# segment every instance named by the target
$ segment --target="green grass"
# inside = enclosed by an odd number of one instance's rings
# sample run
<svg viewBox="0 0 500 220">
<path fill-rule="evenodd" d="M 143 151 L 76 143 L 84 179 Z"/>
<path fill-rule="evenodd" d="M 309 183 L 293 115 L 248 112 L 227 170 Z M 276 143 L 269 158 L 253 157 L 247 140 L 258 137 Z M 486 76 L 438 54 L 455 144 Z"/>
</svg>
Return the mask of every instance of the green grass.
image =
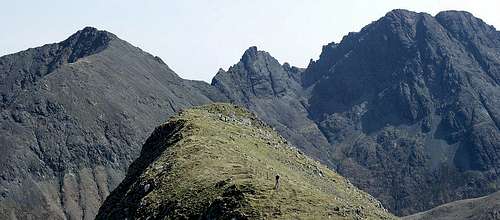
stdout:
<svg viewBox="0 0 500 220">
<path fill-rule="evenodd" d="M 220 201 L 228 207 L 227 201 L 235 201 L 231 209 L 240 216 L 258 219 L 264 218 L 289 219 L 388 219 L 394 218 L 372 197 L 353 186 L 344 178 L 289 146 L 283 138 L 244 109 L 227 104 L 212 104 L 206 106 L 190 109 L 171 119 L 168 123 L 186 122 L 180 131 L 181 139 L 165 149 L 156 160 L 147 167 L 135 184 L 154 183 L 151 191 L 142 198 L 138 211 L 141 215 L 162 216 L 169 218 L 194 217 L 209 213 L 206 208 Z M 280 175 L 281 187 L 277 192 L 274 188 L 275 175 Z M 224 200 L 224 197 L 231 197 L 231 190 L 235 190 L 242 195 L 236 199 Z M 162 210 L 168 214 L 161 214 Z"/>
</svg>

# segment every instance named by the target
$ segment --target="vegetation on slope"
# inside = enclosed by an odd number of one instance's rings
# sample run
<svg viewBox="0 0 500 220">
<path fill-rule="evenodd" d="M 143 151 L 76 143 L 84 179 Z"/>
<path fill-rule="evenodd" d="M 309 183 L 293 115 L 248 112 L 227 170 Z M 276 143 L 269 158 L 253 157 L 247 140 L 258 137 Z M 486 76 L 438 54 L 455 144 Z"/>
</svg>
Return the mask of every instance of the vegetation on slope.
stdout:
<svg viewBox="0 0 500 220">
<path fill-rule="evenodd" d="M 311 159 L 292 147 L 272 129 L 264 124 L 243 108 L 227 104 L 212 104 L 184 111 L 156 129 L 144 145 L 140 156 L 131 166 L 125 179 L 116 190 L 112 192 L 99 211 L 97 219 L 121 219 L 125 218 L 148 219 L 181 219 L 185 218 L 218 219 L 260 219 L 264 218 L 289 219 L 303 218 L 308 219 L 390 219 L 395 218 L 386 211 L 376 199 L 356 188 L 345 179 L 325 166 Z M 275 190 L 275 175 L 280 175 L 280 188 Z"/>
<path fill-rule="evenodd" d="M 404 220 L 465 220 L 469 219 L 490 220 L 500 220 L 500 191 L 483 197 L 461 200 L 448 203 L 441 205 L 430 210 L 418 213 L 402 218 Z"/>
</svg>

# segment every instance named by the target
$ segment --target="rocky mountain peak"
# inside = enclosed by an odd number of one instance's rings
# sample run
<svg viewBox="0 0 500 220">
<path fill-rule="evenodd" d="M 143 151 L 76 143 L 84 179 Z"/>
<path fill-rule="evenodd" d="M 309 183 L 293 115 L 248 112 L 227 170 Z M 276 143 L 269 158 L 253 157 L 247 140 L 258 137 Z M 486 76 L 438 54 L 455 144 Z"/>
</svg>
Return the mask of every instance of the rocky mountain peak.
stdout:
<svg viewBox="0 0 500 220">
<path fill-rule="evenodd" d="M 226 72 L 223 68 L 219 68 L 219 69 L 216 74 L 222 74 Z"/>
<path fill-rule="evenodd" d="M 496 46 L 490 41 L 494 40 L 493 41 L 500 42 L 500 33 L 496 30 L 494 26 L 488 24 L 479 18 L 475 17 L 471 13 L 464 11 L 445 11 L 438 13 L 434 18 L 453 35 L 456 39 L 468 41 L 475 39 L 480 39 L 486 43 L 490 46 Z"/>
<path fill-rule="evenodd" d="M 242 61 L 247 60 L 251 60 L 256 59 L 259 52 L 256 46 L 252 46 L 250 47 L 246 50 L 245 51 L 241 59 Z"/>
<path fill-rule="evenodd" d="M 419 15 L 420 13 L 415 12 L 404 9 L 394 9 L 385 14 L 386 15 L 379 20 L 382 20 L 391 18 L 393 19 L 398 18 L 396 19 L 401 19 L 401 21 L 409 20 L 413 19 Z"/>
<path fill-rule="evenodd" d="M 267 52 L 258 50 L 254 45 L 245 51 L 238 63 L 232 66 L 226 71 L 219 71 L 212 81 L 212 85 L 216 86 L 222 91 L 235 90 L 236 94 L 241 93 L 237 99 L 242 100 L 246 100 L 250 96 L 264 97 L 265 96 L 278 96 L 286 91 L 287 82 L 291 77 L 286 70 L 286 65 L 282 66 L 278 61 Z M 299 72 L 295 68 L 294 71 Z M 297 77 L 301 76 L 297 73 Z M 225 92 L 223 93 L 230 94 Z"/>
<path fill-rule="evenodd" d="M 98 53 L 108 47 L 111 40 L 118 38 L 114 35 L 105 31 L 100 31 L 91 27 L 87 27 L 72 35 L 64 41 L 58 43 L 48 44 L 41 47 L 33 48 L 17 53 L 0 57 L 0 79 L 4 82 L 0 85 L 1 105 L 7 104 L 15 97 L 17 92 L 27 88 L 63 65 L 69 63 L 73 63 L 82 58 Z"/>
<path fill-rule="evenodd" d="M 482 25 L 490 27 L 493 27 L 489 25 L 488 25 L 483 21 L 479 18 L 475 17 L 472 13 L 465 11 L 450 10 L 446 11 L 442 11 L 437 14 L 436 14 L 435 18 L 438 20 L 443 22 L 443 24 L 447 23 L 450 24 L 452 23 L 464 25 L 468 24 L 471 25 Z"/>
<path fill-rule="evenodd" d="M 479 186 L 473 190 L 463 183 L 440 177 L 442 172 L 454 172 L 455 178 L 464 178 L 469 171 L 486 175 L 490 172 L 496 173 L 495 168 L 500 162 L 500 156 L 497 152 L 500 136 L 499 129 L 500 107 L 498 86 L 500 81 L 500 41 L 496 30 L 468 12 L 450 11 L 442 12 L 434 17 L 425 13 L 417 13 L 404 10 L 393 10 L 380 19 L 366 26 L 358 32 L 347 34 L 340 43 L 325 46 L 319 60 L 312 62 L 304 74 L 304 85 L 312 90 L 308 110 L 330 142 L 343 147 L 350 144 L 344 152 L 360 151 L 347 157 L 357 158 L 360 167 L 353 166 L 350 161 L 339 166 L 339 171 L 359 184 L 366 184 L 363 188 L 375 194 L 380 193 L 378 189 L 358 180 L 363 172 L 371 173 L 378 178 L 377 182 L 385 182 L 384 178 L 388 176 L 405 182 L 409 178 L 416 187 L 410 187 L 406 184 L 388 184 L 387 189 L 401 188 L 413 192 L 402 198 L 398 192 L 381 192 L 380 197 L 388 195 L 394 199 L 382 199 L 398 215 L 430 208 L 430 204 L 467 197 L 484 195 L 498 189 L 492 185 Z M 423 178 L 413 175 L 407 175 L 395 170 L 391 171 L 374 168 L 380 159 L 374 159 L 371 165 L 358 152 L 366 156 L 385 154 L 394 167 L 408 166 L 422 173 Z M 371 153 L 367 152 L 370 146 L 383 146 L 385 142 L 377 140 L 380 136 L 385 136 L 389 130 L 399 135 L 394 141 L 411 143 L 412 149 L 401 146 L 402 154 L 394 157 L 390 151 L 378 147 Z M 425 182 L 440 182 L 452 185 L 462 196 L 448 192 L 447 188 L 440 189 L 442 194 L 428 194 L 433 185 Z M 411 155 L 418 157 L 417 161 L 398 164 L 401 155 Z M 357 134 L 370 136 L 374 139 L 352 140 L 348 135 Z M 424 202 L 420 207 L 414 206 L 415 201 Z M 425 198 L 418 197 L 426 194 Z"/>
<path fill-rule="evenodd" d="M 90 55 L 97 53 L 103 49 L 108 46 L 109 42 L 113 39 L 118 39 L 115 35 L 110 33 L 106 31 L 100 31 L 95 28 L 91 27 L 86 27 L 72 35 L 67 39 L 59 43 L 61 50 L 66 51 L 71 51 L 67 58 L 68 63 L 74 62 L 78 59 Z"/>
<path fill-rule="evenodd" d="M 113 38 L 117 38 L 117 36 L 112 33 L 109 32 L 104 30 L 100 30 L 94 27 L 88 26 L 80 30 L 79 30 L 68 38 L 69 39 L 81 39 L 82 41 L 89 40 L 91 41 L 97 38 L 109 38 L 109 39 Z"/>
<path fill-rule="evenodd" d="M 435 17 L 439 19 L 441 17 L 446 17 L 451 18 L 456 20 L 461 19 L 467 18 L 468 19 L 480 19 L 475 17 L 473 14 L 467 11 L 453 10 L 445 10 L 447 11 L 442 11 L 438 13 L 437 13 Z"/>
<path fill-rule="evenodd" d="M 269 65 L 280 65 L 278 61 L 267 52 L 258 50 L 256 46 L 252 46 L 247 49 L 242 56 L 240 60 L 245 66 L 247 68 L 252 72 L 254 73 L 256 72 L 254 68 L 255 66 L 260 64 Z"/>
</svg>

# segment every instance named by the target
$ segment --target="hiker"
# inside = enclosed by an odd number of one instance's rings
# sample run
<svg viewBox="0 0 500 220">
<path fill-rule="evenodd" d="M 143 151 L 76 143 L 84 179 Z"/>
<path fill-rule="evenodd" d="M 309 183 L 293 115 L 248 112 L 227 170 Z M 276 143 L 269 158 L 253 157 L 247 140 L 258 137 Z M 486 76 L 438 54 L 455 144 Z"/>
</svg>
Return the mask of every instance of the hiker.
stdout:
<svg viewBox="0 0 500 220">
<path fill-rule="evenodd" d="M 275 183 L 275 190 L 278 191 L 280 186 L 280 179 L 279 181 L 280 177 L 279 175 L 276 175 L 275 180 L 276 178 Z"/>
</svg>

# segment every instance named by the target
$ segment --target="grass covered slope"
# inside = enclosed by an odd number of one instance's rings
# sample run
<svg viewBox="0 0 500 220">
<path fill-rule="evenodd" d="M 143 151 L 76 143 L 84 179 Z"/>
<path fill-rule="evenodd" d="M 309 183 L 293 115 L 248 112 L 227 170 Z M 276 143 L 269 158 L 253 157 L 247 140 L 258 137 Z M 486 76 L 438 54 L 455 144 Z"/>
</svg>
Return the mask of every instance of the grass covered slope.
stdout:
<svg viewBox="0 0 500 220">
<path fill-rule="evenodd" d="M 377 200 L 353 186 L 346 179 L 288 145 L 286 141 L 273 130 L 243 108 L 227 104 L 212 104 L 184 111 L 156 129 L 144 145 L 140 156 L 130 167 L 126 178 L 111 194 L 100 209 L 97 219 L 147 219 L 181 219 L 185 218 L 206 219 L 260 219 L 264 218 L 291 219 L 299 218 L 314 219 L 390 219 L 395 218 L 385 210 Z M 280 175 L 281 183 L 279 190 L 274 190 L 275 175 Z"/>
<path fill-rule="evenodd" d="M 418 213 L 402 218 L 404 220 L 466 220 L 470 219 L 485 220 L 500 220 L 500 191 L 490 194 L 490 195 L 478 198 L 468 199 L 456 201 L 444 204 L 430 210 L 423 212 Z"/>
</svg>

